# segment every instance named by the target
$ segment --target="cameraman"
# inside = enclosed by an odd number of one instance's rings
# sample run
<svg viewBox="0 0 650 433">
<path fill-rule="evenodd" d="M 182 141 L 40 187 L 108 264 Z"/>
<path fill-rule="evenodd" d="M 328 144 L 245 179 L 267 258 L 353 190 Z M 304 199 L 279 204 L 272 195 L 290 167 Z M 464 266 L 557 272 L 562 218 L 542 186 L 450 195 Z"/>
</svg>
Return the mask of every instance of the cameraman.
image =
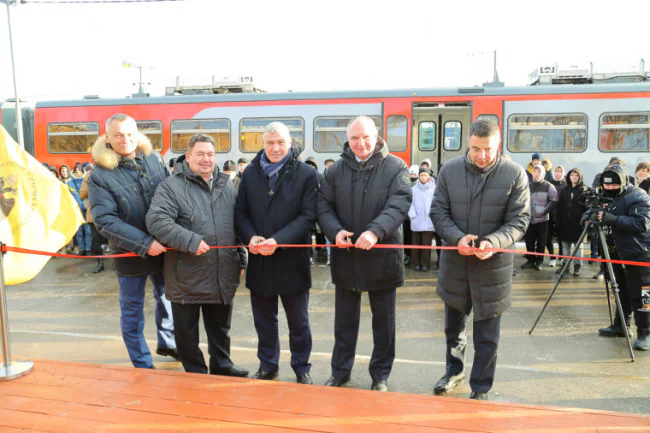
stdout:
<svg viewBox="0 0 650 433">
<path fill-rule="evenodd" d="M 650 258 L 650 197 L 642 190 L 629 184 L 628 173 L 623 165 L 615 164 L 607 167 L 602 173 L 600 182 L 603 189 L 603 196 L 615 200 L 603 210 L 597 213 L 597 220 L 602 223 L 606 244 L 612 260 L 625 260 L 647 262 Z M 614 276 L 619 285 L 621 306 L 623 311 L 625 324 L 628 328 L 628 334 L 633 335 L 630 331 L 632 312 L 634 315 L 638 335 L 633 347 L 637 350 L 650 351 L 650 313 L 639 311 L 641 307 L 641 286 L 650 285 L 650 267 L 630 266 L 613 264 Z M 622 320 L 617 310 L 614 325 L 599 330 L 600 336 L 625 336 Z M 588 213 L 582 218 L 585 222 L 588 218 Z"/>
</svg>

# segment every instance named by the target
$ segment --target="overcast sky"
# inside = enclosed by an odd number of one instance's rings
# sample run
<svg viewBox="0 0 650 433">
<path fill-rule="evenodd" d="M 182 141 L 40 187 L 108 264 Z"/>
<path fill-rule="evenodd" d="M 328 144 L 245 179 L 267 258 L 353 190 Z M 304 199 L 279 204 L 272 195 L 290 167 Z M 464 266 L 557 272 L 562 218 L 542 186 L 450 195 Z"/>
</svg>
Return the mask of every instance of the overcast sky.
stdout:
<svg viewBox="0 0 650 433">
<path fill-rule="evenodd" d="M 637 69 L 641 58 L 646 59 L 650 71 L 650 1 L 605 2 L 561 0 L 513 1 L 433 1 L 399 0 L 375 1 L 336 0 L 316 1 L 189 0 L 185 1 L 129 4 L 21 4 L 11 8 L 19 95 L 32 100 L 74 98 L 89 94 L 104 96 L 125 96 L 137 91 L 138 71 L 120 66 L 124 59 L 153 69 L 143 69 L 143 81 L 152 84 L 144 89 L 154 95 L 164 94 L 164 87 L 173 84 L 177 75 L 187 84 L 205 84 L 214 76 L 253 76 L 257 87 L 270 91 L 296 91 L 470 86 L 492 79 L 492 51 L 497 49 L 499 78 L 508 85 L 525 85 L 529 73 L 536 67 L 557 62 L 561 65 L 587 65 L 591 60 L 597 73 Z M 0 3 L 0 100 L 13 97 L 6 5 Z"/>
</svg>

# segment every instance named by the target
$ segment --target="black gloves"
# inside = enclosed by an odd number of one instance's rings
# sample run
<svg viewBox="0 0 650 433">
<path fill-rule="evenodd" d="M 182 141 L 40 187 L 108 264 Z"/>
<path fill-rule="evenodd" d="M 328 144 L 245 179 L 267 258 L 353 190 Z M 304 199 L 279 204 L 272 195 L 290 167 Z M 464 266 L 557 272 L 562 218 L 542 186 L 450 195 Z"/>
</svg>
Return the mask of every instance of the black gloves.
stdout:
<svg viewBox="0 0 650 433">
<path fill-rule="evenodd" d="M 606 225 L 610 225 L 610 226 L 616 223 L 617 218 L 618 217 L 608 212 L 603 212 L 602 217 L 602 223 Z"/>
<path fill-rule="evenodd" d="M 590 216 L 589 212 L 588 212 L 584 214 L 583 215 L 580 221 L 580 226 L 583 227 L 584 227 L 586 222 L 588 221 Z"/>
</svg>

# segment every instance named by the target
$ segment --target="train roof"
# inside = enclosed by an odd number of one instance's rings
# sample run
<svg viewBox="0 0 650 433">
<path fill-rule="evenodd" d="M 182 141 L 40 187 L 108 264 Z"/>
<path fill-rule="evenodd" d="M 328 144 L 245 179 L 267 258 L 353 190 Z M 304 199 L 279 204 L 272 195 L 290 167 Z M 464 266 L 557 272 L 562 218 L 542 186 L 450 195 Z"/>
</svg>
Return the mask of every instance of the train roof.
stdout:
<svg viewBox="0 0 650 433">
<path fill-rule="evenodd" d="M 650 83 L 626 83 L 622 84 L 545 85 L 541 86 L 499 87 L 478 87 L 434 88 L 348 91 L 318 92 L 292 92 L 225 94 L 174 96 L 165 96 L 141 98 L 99 98 L 87 99 L 37 102 L 35 108 L 85 106 L 168 104 L 224 102 L 277 101 L 323 100 L 336 99 L 432 97 L 503 96 L 532 95 L 581 94 L 617 93 L 650 92 Z"/>
</svg>

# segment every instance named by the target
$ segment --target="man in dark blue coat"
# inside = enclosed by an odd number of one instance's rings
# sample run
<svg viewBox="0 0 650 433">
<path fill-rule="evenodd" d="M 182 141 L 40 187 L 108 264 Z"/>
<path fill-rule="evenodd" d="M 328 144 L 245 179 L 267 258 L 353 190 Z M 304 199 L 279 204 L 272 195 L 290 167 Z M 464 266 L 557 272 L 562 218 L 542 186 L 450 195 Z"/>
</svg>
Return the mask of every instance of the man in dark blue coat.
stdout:
<svg viewBox="0 0 650 433">
<path fill-rule="evenodd" d="M 88 191 L 92 217 L 99 233 L 109 240 L 111 247 L 119 252 L 133 252 L 141 256 L 113 260 L 120 287 L 119 299 L 121 312 L 121 325 L 123 338 L 133 365 L 139 368 L 153 368 L 152 357 L 144 337 L 144 314 L 145 286 L 147 278 L 152 278 L 156 303 L 155 315 L 158 334 L 157 354 L 178 358 L 174 334 L 171 305 L 164 295 L 163 255 L 166 249 L 148 233 L 145 218 L 156 188 L 170 174 L 160 155 L 154 151 L 148 139 L 138 132 L 135 120 L 124 114 L 116 114 L 106 121 L 106 134 L 98 139 L 91 150 L 96 166 L 88 180 Z"/>
<path fill-rule="evenodd" d="M 318 191 L 318 173 L 312 168 L 297 159 L 303 149 L 296 143 L 292 143 L 288 128 L 282 122 L 273 122 L 266 126 L 263 136 L 263 148 L 246 168 L 240 184 L 235 210 L 235 219 L 238 232 L 251 253 L 246 274 L 246 285 L 250 292 L 254 321 L 258 337 L 258 357 L 261 365 L 252 378 L 272 381 L 278 377 L 280 350 L 278 323 L 278 297 L 282 301 L 287 317 L 290 334 L 291 366 L 295 372 L 298 383 L 312 384 L 309 359 L 311 353 L 312 341 L 308 315 L 309 290 L 311 286 L 310 251 L 306 248 L 277 248 L 277 244 L 312 244 L 310 235 L 316 221 L 316 202 Z"/>
<path fill-rule="evenodd" d="M 396 288 L 404 284 L 404 252 L 402 248 L 372 248 L 377 244 L 403 244 L 402 223 L 407 217 L 412 199 L 412 192 L 408 169 L 404 161 L 389 153 L 387 145 L 380 137 L 372 119 L 362 116 L 351 121 L 347 129 L 348 142 L 344 146 L 341 158 L 328 169 L 319 194 L 318 207 L 319 224 L 328 239 L 334 239 L 337 246 L 350 246 L 350 248 L 332 248 L 331 274 L 336 293 L 335 308 L 335 342 L 331 363 L 332 375 L 325 385 L 339 387 L 349 381 L 354 361 L 358 336 L 362 292 L 368 292 L 372 315 L 373 341 L 374 345 L 369 367 L 373 390 L 388 392 L 387 380 L 391 372 L 395 356 L 395 330 Z"/>
</svg>

